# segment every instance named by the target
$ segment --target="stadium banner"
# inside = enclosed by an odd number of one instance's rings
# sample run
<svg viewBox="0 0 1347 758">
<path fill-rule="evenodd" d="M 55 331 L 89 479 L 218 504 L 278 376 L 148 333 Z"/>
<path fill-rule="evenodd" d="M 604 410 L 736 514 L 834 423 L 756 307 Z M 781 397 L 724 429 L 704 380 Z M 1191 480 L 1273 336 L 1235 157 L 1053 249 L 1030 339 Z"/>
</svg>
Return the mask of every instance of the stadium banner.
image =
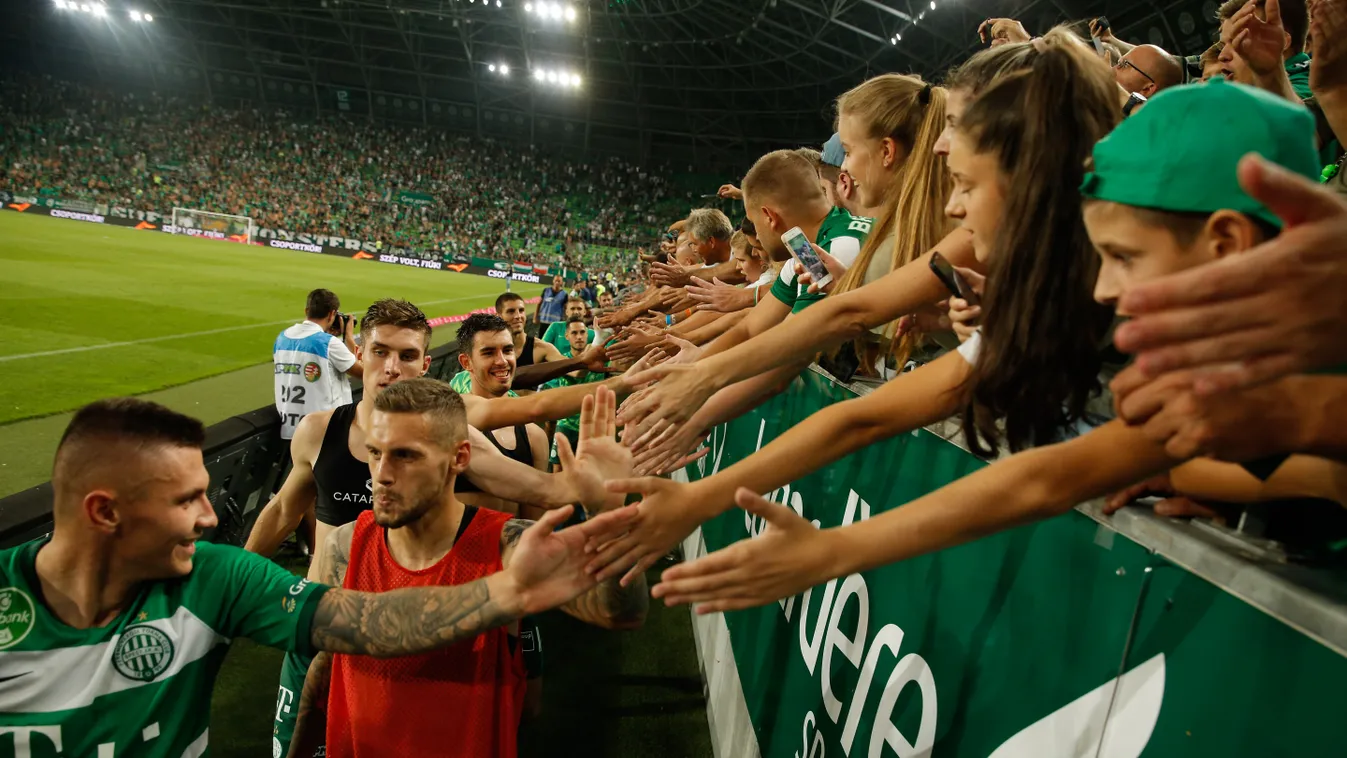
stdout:
<svg viewBox="0 0 1347 758">
<path fill-rule="evenodd" d="M 429 206 L 435 203 L 433 196 L 427 193 L 411 191 L 399 191 L 396 195 L 396 200 L 399 204 L 418 206 Z"/>
<path fill-rule="evenodd" d="M 472 266 L 483 269 L 493 269 L 501 271 L 509 271 L 511 267 L 510 262 L 480 257 L 476 256 L 472 256 L 470 261 Z"/>
<path fill-rule="evenodd" d="M 1028 758 L 1101 755 L 1155 758 L 1200 755 L 1249 757 L 1283 754 L 1292 744 L 1296 755 L 1338 754 L 1347 732 L 1340 717 L 1341 683 L 1347 676 L 1347 658 L 1079 512 L 974 541 L 967 545 L 835 580 L 770 606 L 724 614 L 744 698 L 762 756 L 789 758 L 898 755 L 949 758 Z M 769 495 L 824 529 L 874 518 L 985 465 L 979 459 L 926 429 L 869 447 Z M 708 456 L 685 470 L 694 481 L 741 460 L 802 419 L 826 406 L 856 395 L 815 371 L 807 371 L 782 394 L 711 433 Z M 708 552 L 761 533 L 765 523 L 736 508 L 702 526 Z M 1252 722 L 1236 724 L 1230 714 L 1257 715 Z"/>
</svg>

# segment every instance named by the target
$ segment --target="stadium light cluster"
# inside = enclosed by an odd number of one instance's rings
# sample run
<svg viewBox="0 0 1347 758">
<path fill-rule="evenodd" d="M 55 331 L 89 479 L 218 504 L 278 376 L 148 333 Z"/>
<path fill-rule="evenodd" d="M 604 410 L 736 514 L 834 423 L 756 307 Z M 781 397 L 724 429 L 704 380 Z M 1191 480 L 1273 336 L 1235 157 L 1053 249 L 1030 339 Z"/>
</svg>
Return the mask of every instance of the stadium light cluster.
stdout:
<svg viewBox="0 0 1347 758">
<path fill-rule="evenodd" d="M 502 76 L 508 76 L 510 71 L 509 65 L 504 63 L 499 64 L 491 63 L 488 67 L 490 72 L 498 74 Z"/>
<path fill-rule="evenodd" d="M 574 22 L 577 18 L 577 13 L 574 6 L 550 2 L 541 2 L 535 3 L 531 2 L 525 4 L 525 11 L 547 20 L 558 21 L 564 19 L 569 22 Z"/>
<path fill-rule="evenodd" d="M 86 2 L 76 2 L 73 0 L 55 0 L 56 7 L 61 10 L 66 10 L 87 13 L 99 17 L 104 17 L 107 13 L 107 6 L 99 2 L 90 3 Z"/>
<path fill-rule="evenodd" d="M 540 68 L 533 71 L 534 79 L 540 83 L 552 84 L 560 87 L 577 88 L 581 86 L 582 80 L 580 76 L 571 72 L 550 70 Z"/>
</svg>

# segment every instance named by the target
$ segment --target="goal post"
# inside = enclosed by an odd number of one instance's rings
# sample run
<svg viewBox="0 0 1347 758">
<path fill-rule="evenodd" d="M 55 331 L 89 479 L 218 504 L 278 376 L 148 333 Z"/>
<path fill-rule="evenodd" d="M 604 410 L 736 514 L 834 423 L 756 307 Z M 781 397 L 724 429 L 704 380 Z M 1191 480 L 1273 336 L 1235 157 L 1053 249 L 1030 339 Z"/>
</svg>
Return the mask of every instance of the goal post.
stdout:
<svg viewBox="0 0 1347 758">
<path fill-rule="evenodd" d="M 175 233 L 224 240 L 240 242 L 247 244 L 252 242 L 256 229 L 255 221 L 247 216 L 219 213 L 187 208 L 174 207 L 172 217 L 172 223 Z"/>
</svg>

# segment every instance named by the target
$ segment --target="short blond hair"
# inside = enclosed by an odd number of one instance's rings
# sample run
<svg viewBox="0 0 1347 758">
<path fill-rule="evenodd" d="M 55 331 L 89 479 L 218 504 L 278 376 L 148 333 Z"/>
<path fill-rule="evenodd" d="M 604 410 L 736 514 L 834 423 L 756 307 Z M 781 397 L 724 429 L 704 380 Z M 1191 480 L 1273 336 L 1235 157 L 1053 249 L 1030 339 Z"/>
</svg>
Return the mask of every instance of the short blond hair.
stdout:
<svg viewBox="0 0 1347 758">
<path fill-rule="evenodd" d="M 826 200 L 816 169 L 798 150 L 783 150 L 772 151 L 759 159 L 744 177 L 742 190 L 745 198 L 752 197 L 755 203 L 762 203 L 769 199 L 786 204 L 793 204 L 797 202 Z"/>
<path fill-rule="evenodd" d="M 375 410 L 384 413 L 420 414 L 426 419 L 434 437 L 434 442 L 445 449 L 454 447 L 467 438 L 466 408 L 462 398 L 448 383 L 424 377 L 419 377 L 398 382 L 384 389 L 375 399 Z"/>
</svg>

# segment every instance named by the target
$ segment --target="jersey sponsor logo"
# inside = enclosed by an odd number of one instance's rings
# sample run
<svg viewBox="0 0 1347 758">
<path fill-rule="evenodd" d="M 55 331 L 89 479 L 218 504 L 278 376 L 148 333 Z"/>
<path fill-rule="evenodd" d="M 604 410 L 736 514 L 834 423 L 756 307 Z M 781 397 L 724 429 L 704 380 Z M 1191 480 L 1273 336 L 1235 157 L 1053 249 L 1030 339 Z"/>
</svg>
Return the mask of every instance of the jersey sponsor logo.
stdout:
<svg viewBox="0 0 1347 758">
<path fill-rule="evenodd" d="M 304 365 L 303 372 L 305 379 L 309 382 L 316 382 L 322 375 L 322 370 L 318 363 L 314 362 L 309 362 Z"/>
<path fill-rule="evenodd" d="M 0 651 L 20 643 L 29 633 L 35 624 L 35 606 L 31 597 L 22 590 L 14 587 L 0 588 Z"/>
<path fill-rule="evenodd" d="M 302 372 L 300 365 L 296 363 L 276 363 L 274 373 L 278 375 L 300 375 Z"/>
<path fill-rule="evenodd" d="M 372 496 L 368 494 L 363 494 L 351 492 L 334 492 L 332 496 L 333 500 L 338 502 L 355 503 L 369 506 L 372 501 Z"/>
<path fill-rule="evenodd" d="M 123 633 L 112 654 L 113 663 L 118 672 L 129 679 L 146 682 L 153 680 L 168 669 L 173 660 L 175 652 L 173 642 L 164 632 L 152 626 L 144 625 L 131 626 Z"/>
<path fill-rule="evenodd" d="M 278 738 L 273 737 L 272 754 L 274 758 L 282 758 L 282 746 Z"/>
</svg>

